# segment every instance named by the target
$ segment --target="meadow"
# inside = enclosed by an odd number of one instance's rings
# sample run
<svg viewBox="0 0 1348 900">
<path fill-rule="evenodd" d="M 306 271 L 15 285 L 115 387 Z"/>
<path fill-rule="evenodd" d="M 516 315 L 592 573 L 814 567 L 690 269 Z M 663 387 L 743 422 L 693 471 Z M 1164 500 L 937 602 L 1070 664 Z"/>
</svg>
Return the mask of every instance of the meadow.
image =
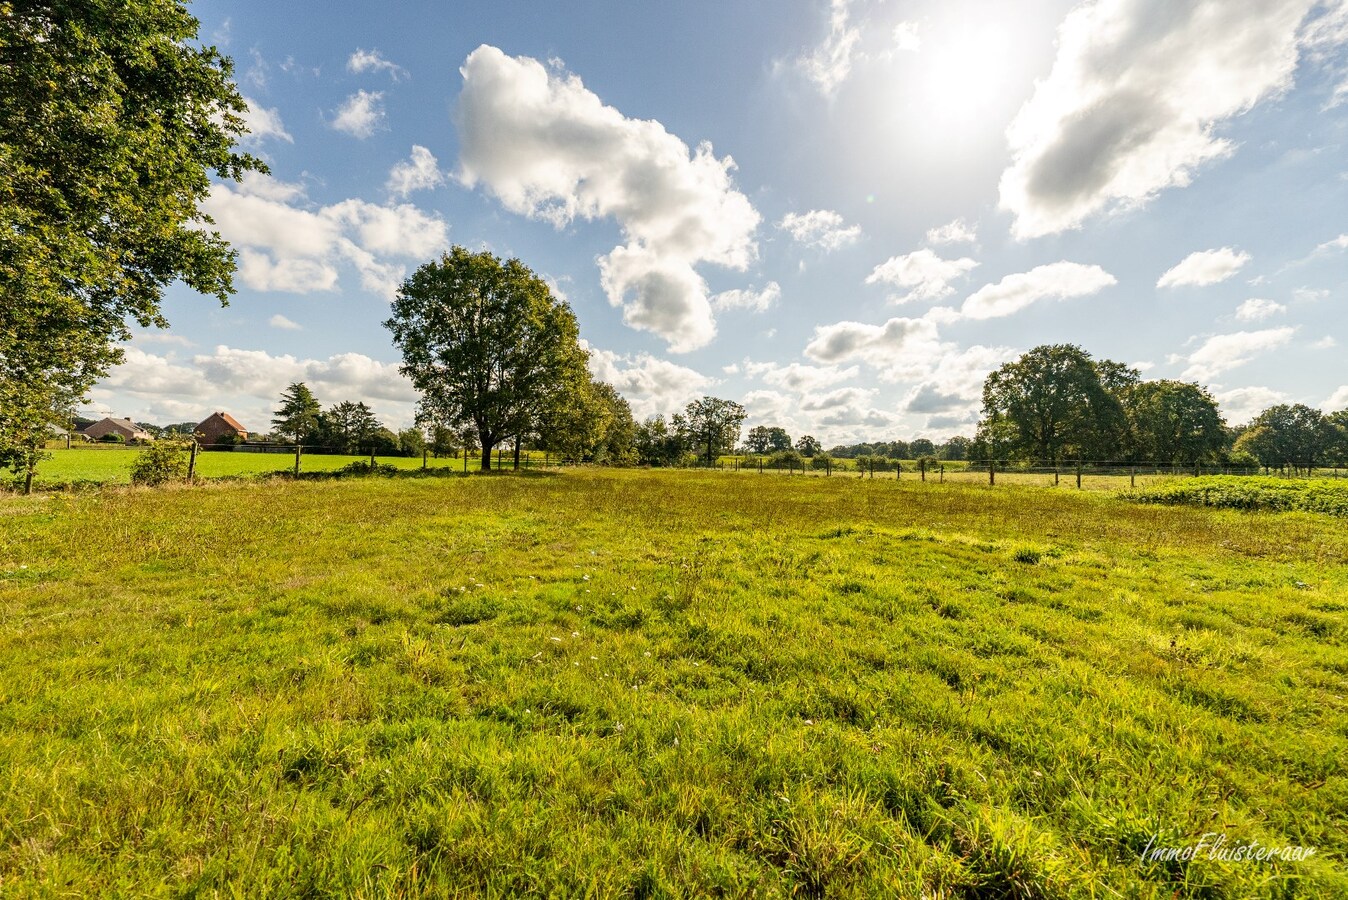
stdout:
<svg viewBox="0 0 1348 900">
<path fill-rule="evenodd" d="M 1318 897 L 1348 896 L 1348 627 L 1348 527 L 1329 515 L 1132 503 L 1111 492 L 928 481 L 582 469 L 521 475 L 226 481 L 154 490 L 130 488 L 0 498 L 0 892 L 7 896 L 356 896 Z M 1192 845 L 1209 833 L 1235 844 L 1315 847 L 1303 861 L 1143 860 L 1147 847 Z"/>
<path fill-rule="evenodd" d="M 41 462 L 34 485 L 39 489 L 129 484 L 131 467 L 140 450 L 97 446 L 49 450 L 50 457 Z M 294 461 L 292 454 L 210 451 L 198 454 L 196 476 L 205 479 L 253 477 L 292 472 Z M 902 471 L 870 472 L 859 470 L 854 459 L 836 459 L 830 472 L 820 469 L 760 469 L 746 458 L 718 457 L 717 466 L 723 471 L 766 477 L 864 477 L 874 480 L 924 480 L 915 460 L 904 461 Z M 1082 479 L 1082 489 L 1114 491 L 1134 487 L 1154 487 L 1188 477 L 1141 470 L 1136 476 L 1088 472 Z M 1065 468 L 1056 479 L 1052 472 L 996 471 L 995 483 L 1076 488 L 1074 472 Z M 987 469 L 973 467 L 962 461 L 943 463 L 945 471 L 926 471 L 925 478 L 935 483 L 987 484 Z M 303 473 L 334 472 L 353 463 L 368 463 L 370 456 L 308 453 L 301 458 Z M 422 469 L 424 461 L 419 457 L 377 456 L 377 464 L 410 471 Z M 559 467 L 557 458 L 535 451 L 522 453 L 523 467 L 533 469 Z M 450 472 L 465 472 L 463 457 L 429 458 L 425 462 L 427 468 Z M 466 471 L 477 472 L 480 466 L 478 456 L 470 452 Z M 508 469 L 513 465 L 508 452 L 497 460 Z"/>
</svg>

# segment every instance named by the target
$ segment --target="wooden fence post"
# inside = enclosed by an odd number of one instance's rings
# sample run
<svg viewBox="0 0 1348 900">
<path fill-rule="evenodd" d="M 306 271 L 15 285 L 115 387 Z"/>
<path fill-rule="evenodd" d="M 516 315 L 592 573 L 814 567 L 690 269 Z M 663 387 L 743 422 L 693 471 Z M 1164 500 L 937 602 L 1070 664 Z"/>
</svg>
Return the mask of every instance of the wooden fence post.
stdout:
<svg viewBox="0 0 1348 900">
<path fill-rule="evenodd" d="M 300 474 L 301 466 L 302 444 L 297 443 L 295 447 L 294 472 L 294 475 L 298 476 Z"/>
<path fill-rule="evenodd" d="M 1130 467 L 1130 488 L 1135 488 L 1136 467 Z"/>
<path fill-rule="evenodd" d="M 198 450 L 198 445 L 197 441 L 193 440 L 190 452 L 187 479 L 190 484 L 193 481 Z"/>
<path fill-rule="evenodd" d="M 1076 485 L 1079 490 L 1082 486 L 1082 466 L 1080 461 L 1078 461 L 1076 467 Z"/>
<path fill-rule="evenodd" d="M 939 471 L 939 482 L 942 483 L 944 482 L 944 478 L 945 470 L 944 465 L 942 464 Z"/>
<path fill-rule="evenodd" d="M 919 460 L 920 481 L 925 482 L 925 475 L 926 471 L 925 458 Z"/>
<path fill-rule="evenodd" d="M 990 459 L 988 465 L 989 485 L 995 485 L 995 461 Z"/>
<path fill-rule="evenodd" d="M 423 457 L 422 468 L 423 470 L 427 469 L 428 465 L 428 450 L 425 448 L 423 448 Z"/>
</svg>

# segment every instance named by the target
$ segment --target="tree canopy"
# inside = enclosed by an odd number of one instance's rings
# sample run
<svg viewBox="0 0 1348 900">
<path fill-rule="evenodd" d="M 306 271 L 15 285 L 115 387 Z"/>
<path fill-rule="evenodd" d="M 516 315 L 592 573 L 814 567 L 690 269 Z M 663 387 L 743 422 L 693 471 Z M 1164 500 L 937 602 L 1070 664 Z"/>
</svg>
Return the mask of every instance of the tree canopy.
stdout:
<svg viewBox="0 0 1348 900">
<path fill-rule="evenodd" d="M 739 441 L 742 426 L 747 414 L 741 404 L 718 398 L 706 396 L 689 403 L 682 414 L 675 416 L 675 428 L 690 446 L 696 448 L 699 455 L 707 465 L 713 465 L 719 455 L 732 452 Z"/>
<path fill-rule="evenodd" d="M 304 382 L 291 383 L 282 395 L 280 407 L 275 411 L 271 423 L 277 433 L 300 444 L 316 430 L 319 424 L 321 413 L 321 405 Z"/>
<path fill-rule="evenodd" d="M 234 254 L 197 207 L 210 189 L 210 174 L 232 179 L 265 167 L 255 158 L 235 151 L 247 107 L 232 81 L 232 64 L 213 47 L 196 47 L 198 22 L 175 0 L 53 0 L 21 3 L 0 1 L 0 229 L 6 236 L 0 248 L 0 457 L 12 467 L 34 466 L 47 422 L 78 399 L 121 358 L 115 343 L 128 337 L 128 319 L 144 327 L 167 325 L 159 309 L 164 287 L 177 280 L 224 303 L 233 288 Z"/>
<path fill-rule="evenodd" d="M 1142 381 L 1127 388 L 1124 397 L 1129 426 L 1131 449 L 1135 457 L 1145 461 L 1189 464 L 1216 457 L 1224 448 L 1226 441 L 1225 424 L 1216 402 L 1206 390 L 1198 384 L 1167 380 Z"/>
<path fill-rule="evenodd" d="M 1136 371 L 1109 360 L 1097 361 L 1076 345 L 1044 345 L 1032 349 L 1013 362 L 1006 363 L 987 377 L 983 389 L 983 419 L 979 427 L 979 440 L 986 453 L 1054 463 L 1071 458 L 1097 459 L 1116 453 L 1127 425 L 1120 393 L 1139 379 Z"/>
<path fill-rule="evenodd" d="M 481 469 L 490 470 L 492 449 L 502 441 L 535 433 L 546 415 L 565 405 L 560 398 L 588 388 L 587 352 L 579 345 L 578 326 L 569 306 L 553 297 L 546 283 L 516 258 L 504 262 L 488 252 L 474 253 L 457 246 L 439 260 L 422 265 L 399 289 L 390 319 L 385 322 L 404 358 L 401 370 L 421 394 L 418 416 L 428 425 L 473 426 L 482 449 Z"/>
</svg>

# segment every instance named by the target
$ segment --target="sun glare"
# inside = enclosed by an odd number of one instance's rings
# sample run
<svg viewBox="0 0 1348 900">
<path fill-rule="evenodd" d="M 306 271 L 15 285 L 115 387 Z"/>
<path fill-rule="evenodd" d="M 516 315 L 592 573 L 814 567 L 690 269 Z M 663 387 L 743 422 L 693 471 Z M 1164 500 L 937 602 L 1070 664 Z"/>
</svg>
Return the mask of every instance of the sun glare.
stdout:
<svg viewBox="0 0 1348 900">
<path fill-rule="evenodd" d="M 916 87 L 917 103 L 933 124 L 957 125 L 984 118 L 1005 96 L 1010 80 L 1006 71 L 1013 60 L 1012 36 L 1003 30 L 990 25 L 974 28 L 966 27 L 945 32 L 923 43 Z"/>
</svg>

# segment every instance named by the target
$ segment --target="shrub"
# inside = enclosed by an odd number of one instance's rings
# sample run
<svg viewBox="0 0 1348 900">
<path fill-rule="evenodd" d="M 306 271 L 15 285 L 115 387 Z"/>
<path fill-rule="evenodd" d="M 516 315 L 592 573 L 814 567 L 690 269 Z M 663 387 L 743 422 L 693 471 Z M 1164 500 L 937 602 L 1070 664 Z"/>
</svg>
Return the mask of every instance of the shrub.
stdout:
<svg viewBox="0 0 1348 900">
<path fill-rule="evenodd" d="M 803 469 L 804 465 L 802 456 L 795 450 L 780 450 L 771 454 L 767 459 L 767 467 L 773 469 Z"/>
<path fill-rule="evenodd" d="M 126 442 L 124 437 L 120 434 L 115 432 L 111 432 L 104 435 L 97 440 L 102 443 L 113 443 L 122 444 Z"/>
<path fill-rule="evenodd" d="M 186 477 L 188 464 L 187 456 L 182 445 L 166 440 L 147 444 L 134 461 L 131 472 L 131 480 L 133 484 L 152 486 L 157 486 Z"/>
<path fill-rule="evenodd" d="M 820 453 L 812 458 L 811 463 L 812 468 L 816 470 L 823 470 L 836 467 L 834 460 L 826 453 Z"/>
<path fill-rule="evenodd" d="M 1136 502 L 1173 505 L 1191 505 L 1243 510 L 1296 511 L 1316 512 L 1348 518 L 1348 485 L 1317 479 L 1304 480 L 1249 476 L 1203 476 L 1184 479 L 1125 494 L 1125 498 Z"/>
</svg>

